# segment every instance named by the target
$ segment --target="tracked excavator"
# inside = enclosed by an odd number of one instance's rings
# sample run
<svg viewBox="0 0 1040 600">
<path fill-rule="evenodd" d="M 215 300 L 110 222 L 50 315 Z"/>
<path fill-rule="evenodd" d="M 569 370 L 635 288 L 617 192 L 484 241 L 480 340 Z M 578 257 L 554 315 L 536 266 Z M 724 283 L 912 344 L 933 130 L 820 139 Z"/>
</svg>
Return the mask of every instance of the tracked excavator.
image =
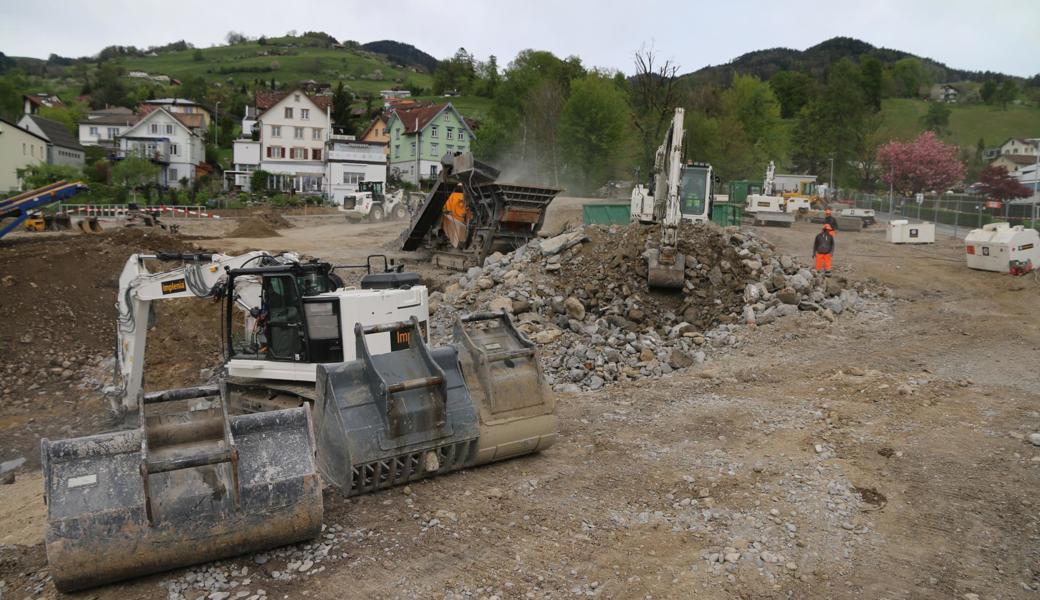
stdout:
<svg viewBox="0 0 1040 600">
<path fill-rule="evenodd" d="M 643 223 L 660 223 L 662 236 L 659 247 L 648 251 L 648 283 L 651 288 L 682 288 L 685 281 L 685 257 L 677 248 L 680 222 L 705 223 L 709 221 L 711 212 L 713 175 L 711 166 L 703 163 L 690 163 L 683 166 L 684 118 L 684 108 L 676 108 L 671 125 L 661 146 L 657 150 L 652 181 L 649 188 L 639 185 L 634 188 L 631 197 L 631 219 Z"/>
<path fill-rule="evenodd" d="M 68 591 L 313 538 L 321 531 L 323 481 L 348 496 L 541 450 L 554 443 L 557 427 L 554 399 L 541 370 L 535 345 L 520 334 L 505 313 L 466 315 L 456 320 L 451 345 L 429 347 L 427 291 L 415 275 L 371 256 L 358 288 L 344 287 L 332 264 L 287 254 L 252 252 L 241 255 L 166 253 L 130 256 L 122 272 L 117 304 L 117 383 L 106 390 L 116 410 L 139 417 L 136 429 L 42 443 L 48 518 L 45 543 L 51 574 L 59 590 Z M 225 371 L 216 384 L 144 393 L 144 357 L 153 301 L 171 298 L 211 299 L 223 304 Z M 179 261 L 178 267 L 153 274 L 146 266 L 156 261 Z"/>
</svg>

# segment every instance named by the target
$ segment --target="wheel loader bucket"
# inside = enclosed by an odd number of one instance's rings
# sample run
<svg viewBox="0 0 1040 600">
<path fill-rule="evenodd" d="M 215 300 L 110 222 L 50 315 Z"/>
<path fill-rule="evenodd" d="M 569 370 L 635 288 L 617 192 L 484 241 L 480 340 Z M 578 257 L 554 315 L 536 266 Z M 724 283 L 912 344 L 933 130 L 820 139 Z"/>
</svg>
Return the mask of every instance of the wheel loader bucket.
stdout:
<svg viewBox="0 0 1040 600">
<path fill-rule="evenodd" d="M 456 319 L 453 329 L 453 342 L 458 349 L 463 374 L 480 419 L 480 434 L 475 464 L 481 464 L 544 450 L 554 443 L 558 427 L 555 411 L 555 398 L 543 374 L 535 344 L 518 332 L 505 312 L 464 315 Z"/>
<path fill-rule="evenodd" d="M 650 249 L 648 256 L 648 285 L 652 288 L 660 288 L 681 289 L 685 282 L 685 255 L 675 250 L 667 251 L 655 249 Z"/>
<path fill-rule="evenodd" d="M 222 399 L 209 408 L 161 414 L 145 414 L 145 406 L 218 394 L 224 399 L 224 391 L 213 387 L 149 394 L 140 405 L 142 427 L 138 429 L 56 441 L 41 441 L 48 518 L 45 541 L 50 572 L 57 588 L 65 592 L 310 539 L 320 534 L 323 509 L 320 479 L 315 466 L 313 431 L 306 407 L 229 417 Z"/>
<path fill-rule="evenodd" d="M 355 332 L 358 359 L 349 362 L 318 365 L 314 414 L 318 448 L 318 466 L 325 480 L 347 495 L 355 495 L 462 468 L 471 464 L 476 450 L 478 433 L 476 412 L 459 369 L 457 351 L 450 346 L 431 350 L 427 346 L 418 320 L 413 316 L 410 321 L 365 327 L 356 323 Z M 366 334 L 391 332 L 392 352 L 373 356 L 367 345 Z"/>
</svg>

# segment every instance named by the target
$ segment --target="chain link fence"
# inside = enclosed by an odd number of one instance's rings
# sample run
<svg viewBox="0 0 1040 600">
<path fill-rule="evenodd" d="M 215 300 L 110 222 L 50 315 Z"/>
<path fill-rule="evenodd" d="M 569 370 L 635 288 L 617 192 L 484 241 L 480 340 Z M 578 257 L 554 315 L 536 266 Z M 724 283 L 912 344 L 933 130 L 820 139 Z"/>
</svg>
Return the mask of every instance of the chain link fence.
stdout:
<svg viewBox="0 0 1040 600">
<path fill-rule="evenodd" d="M 937 223 L 954 227 L 955 231 L 959 229 L 974 229 L 993 222 L 1002 222 L 1040 229 L 1040 202 L 1035 197 L 997 204 L 980 196 L 961 194 L 925 194 L 921 200 L 895 195 L 854 192 L 849 195 L 857 208 L 870 208 L 880 215 L 886 215 L 890 218 L 904 218 Z"/>
</svg>

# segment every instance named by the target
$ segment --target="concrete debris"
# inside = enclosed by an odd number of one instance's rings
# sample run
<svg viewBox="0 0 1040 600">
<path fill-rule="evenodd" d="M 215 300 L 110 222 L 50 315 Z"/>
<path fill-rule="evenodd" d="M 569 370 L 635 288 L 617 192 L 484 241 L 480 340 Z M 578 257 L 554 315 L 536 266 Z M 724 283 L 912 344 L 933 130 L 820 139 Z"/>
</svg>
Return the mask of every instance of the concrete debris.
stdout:
<svg viewBox="0 0 1040 600">
<path fill-rule="evenodd" d="M 658 245 L 660 233 L 658 226 L 582 226 L 548 239 L 536 240 L 508 254 L 490 254 L 483 266 L 470 268 L 465 275 L 431 295 L 431 330 L 435 343 L 447 342 L 454 314 L 486 310 L 511 312 L 520 330 L 539 345 L 547 377 L 556 391 L 594 390 L 611 383 L 661 376 L 708 361 L 714 352 L 740 344 L 739 331 L 748 324 L 767 325 L 778 319 L 803 313 L 826 326 L 840 313 L 859 308 L 867 291 L 860 285 L 854 289 L 841 277 L 825 278 L 800 265 L 796 259 L 778 254 L 770 243 L 750 231 L 706 225 L 682 225 L 679 249 L 686 258 L 686 285 L 680 293 L 651 291 L 647 289 L 645 251 Z"/>
</svg>

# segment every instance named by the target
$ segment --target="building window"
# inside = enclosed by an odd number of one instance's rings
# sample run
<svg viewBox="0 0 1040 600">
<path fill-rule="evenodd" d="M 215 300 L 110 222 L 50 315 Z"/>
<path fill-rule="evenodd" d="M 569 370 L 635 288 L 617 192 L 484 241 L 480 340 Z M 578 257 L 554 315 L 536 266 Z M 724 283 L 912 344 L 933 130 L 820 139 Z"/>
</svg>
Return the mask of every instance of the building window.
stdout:
<svg viewBox="0 0 1040 600">
<path fill-rule="evenodd" d="M 415 156 L 416 152 L 416 144 L 417 143 L 413 142 L 411 144 L 411 155 L 414 156 Z"/>
<path fill-rule="evenodd" d="M 461 129 L 460 128 L 457 134 L 457 140 L 463 140 L 465 139 L 464 135 L 464 131 Z"/>
<path fill-rule="evenodd" d="M 178 156 L 179 156 L 179 146 L 176 144 L 171 144 L 170 147 L 170 151 L 171 155 Z"/>
<path fill-rule="evenodd" d="M 312 155 L 312 160 L 319 161 L 321 160 L 322 151 L 319 149 L 312 149 L 311 153 Z"/>
<path fill-rule="evenodd" d="M 395 136 L 395 139 L 400 139 L 400 128 L 396 128 L 394 132 Z"/>
<path fill-rule="evenodd" d="M 269 158 L 285 158 L 285 148 L 277 146 L 268 146 L 266 150 L 266 156 Z"/>
<path fill-rule="evenodd" d="M 108 137 L 113 140 L 117 137 L 119 133 L 119 129 L 117 128 L 108 128 Z"/>
<path fill-rule="evenodd" d="M 438 156 L 439 148 L 439 144 L 437 143 L 431 143 L 430 145 L 430 149 L 433 156 L 436 157 Z"/>
<path fill-rule="evenodd" d="M 396 158 L 400 158 L 400 146 L 398 143 L 394 148 L 394 157 Z"/>
<path fill-rule="evenodd" d="M 309 120 L 309 109 L 301 109 L 300 114 L 301 121 L 302 120 Z"/>
<path fill-rule="evenodd" d="M 98 136 L 98 128 L 96 127 L 90 127 L 89 130 L 89 135 L 92 136 Z"/>
<path fill-rule="evenodd" d="M 271 126 L 271 136 L 274 137 L 281 137 L 281 127 L 279 126 L 273 126 L 275 125 Z"/>
<path fill-rule="evenodd" d="M 431 133 L 431 137 L 435 138 L 438 137 L 438 126 L 434 125 L 432 125 L 430 129 Z"/>
<path fill-rule="evenodd" d="M 171 135 L 173 134 L 173 125 L 171 124 L 167 124 L 166 127 L 166 134 Z"/>
<path fill-rule="evenodd" d="M 446 152 L 450 154 L 453 154 L 455 147 L 453 144 L 447 144 L 446 147 Z"/>
<path fill-rule="evenodd" d="M 304 128 L 302 127 L 294 127 L 294 139 L 304 139 Z"/>
<path fill-rule="evenodd" d="M 430 177 L 432 178 L 437 176 L 437 166 L 437 164 L 430 165 Z"/>
<path fill-rule="evenodd" d="M 294 100 L 295 102 L 299 102 L 301 98 L 299 93 L 294 95 Z"/>
<path fill-rule="evenodd" d="M 453 127 L 446 127 L 446 139 L 450 140 L 453 139 L 453 134 L 454 130 Z"/>
<path fill-rule="evenodd" d="M 26 155 L 26 145 L 23 141 L 22 146 L 23 152 L 23 156 Z"/>
<path fill-rule="evenodd" d="M 292 119 L 293 117 L 293 108 L 291 107 L 285 107 L 284 110 L 284 118 L 288 119 Z"/>
<path fill-rule="evenodd" d="M 173 168 L 169 168 L 169 180 L 172 184 L 172 182 L 177 182 L 178 178 L 178 174 L 177 169 Z"/>
<path fill-rule="evenodd" d="M 313 128 L 312 131 L 312 139 L 315 140 L 321 140 L 322 138 L 322 130 L 319 128 Z"/>
<path fill-rule="evenodd" d="M 364 173 L 352 172 L 343 172 L 343 183 L 345 184 L 356 185 L 364 181 Z"/>
<path fill-rule="evenodd" d="M 150 127 L 151 127 L 151 133 L 156 134 L 160 133 L 159 132 L 158 124 L 153 123 Z"/>
</svg>

